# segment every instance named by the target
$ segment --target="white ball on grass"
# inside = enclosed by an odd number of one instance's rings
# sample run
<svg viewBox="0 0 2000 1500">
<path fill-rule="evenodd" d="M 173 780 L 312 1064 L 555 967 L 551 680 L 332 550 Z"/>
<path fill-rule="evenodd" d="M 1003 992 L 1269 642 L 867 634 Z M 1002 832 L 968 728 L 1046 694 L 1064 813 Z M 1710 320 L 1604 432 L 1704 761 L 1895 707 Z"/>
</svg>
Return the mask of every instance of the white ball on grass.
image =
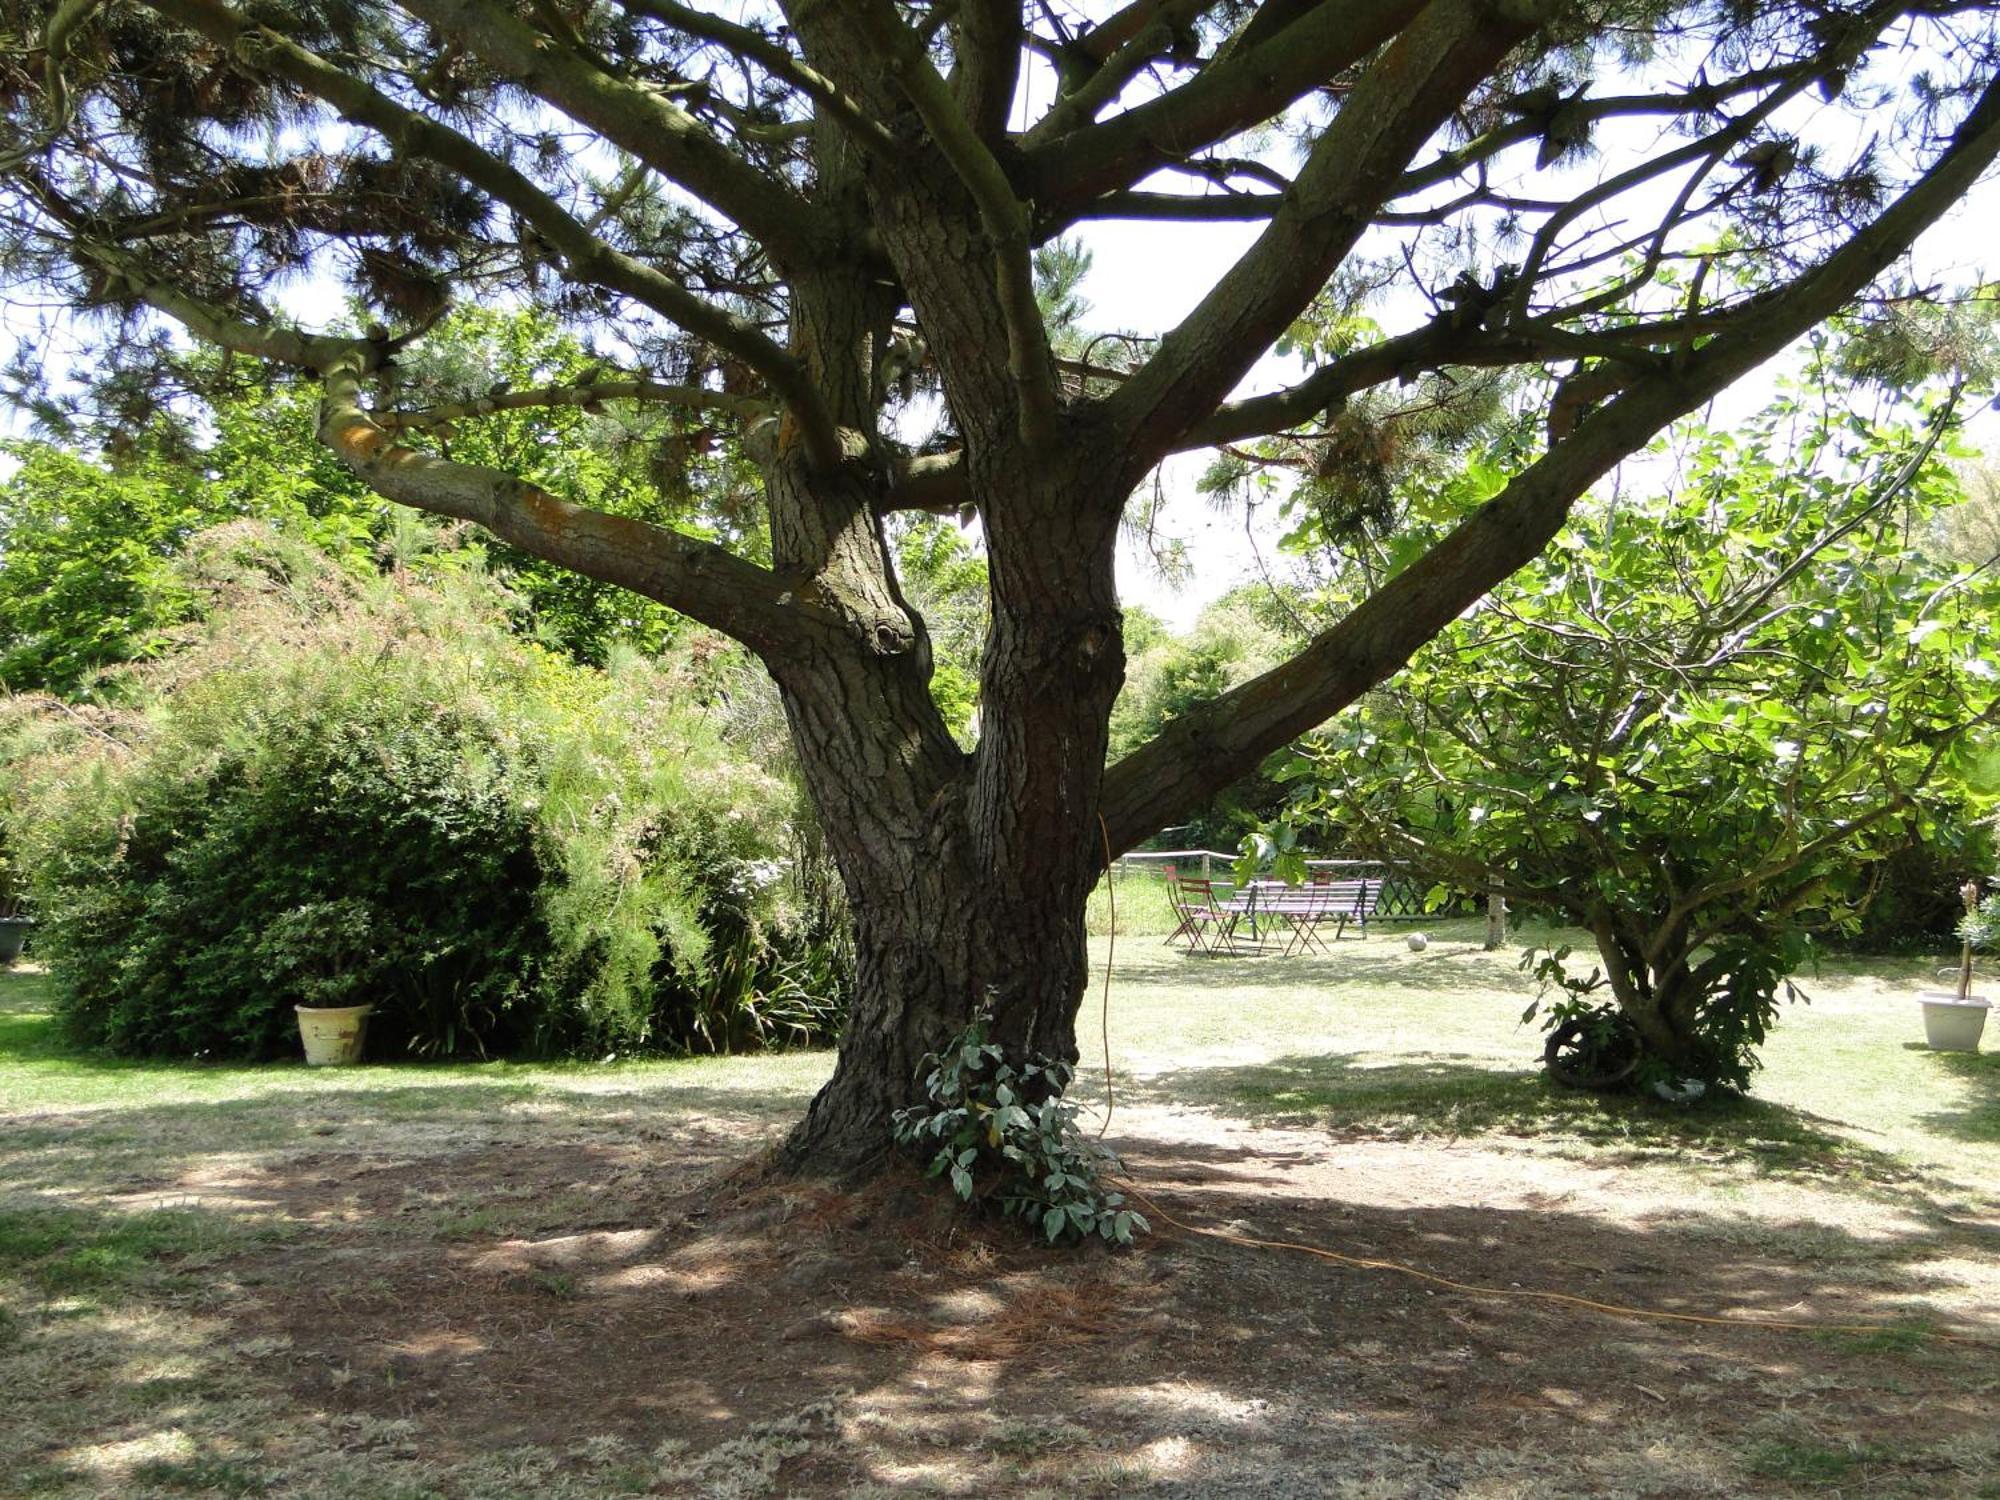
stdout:
<svg viewBox="0 0 2000 1500">
<path fill-rule="evenodd" d="M 1422 952 L 1428 947 L 1428 936 L 1422 932 L 1411 932 L 1407 938 L 1407 943 L 1410 950 L 1414 952 Z"/>
</svg>

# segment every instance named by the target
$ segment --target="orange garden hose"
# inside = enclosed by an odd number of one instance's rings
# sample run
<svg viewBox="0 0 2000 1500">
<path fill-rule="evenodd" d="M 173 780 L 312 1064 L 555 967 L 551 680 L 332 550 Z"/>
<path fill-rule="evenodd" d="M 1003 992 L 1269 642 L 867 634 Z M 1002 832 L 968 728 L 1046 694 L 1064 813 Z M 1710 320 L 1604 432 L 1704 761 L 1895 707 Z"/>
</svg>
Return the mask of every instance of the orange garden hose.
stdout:
<svg viewBox="0 0 2000 1500">
<path fill-rule="evenodd" d="M 1863 1336 L 1891 1333 L 1909 1335 L 1936 1342 L 2000 1348 L 2000 1341 L 1891 1324 L 1846 1324 L 1688 1313 L 1611 1303 L 1564 1292 L 1463 1283 L 1393 1260 L 1352 1256 L 1305 1243 L 1269 1240 L 1191 1224 L 1175 1217 L 1128 1180 L 1109 1178 L 1153 1217 L 1188 1234 L 1253 1248 L 1290 1251 L 1360 1270 L 1394 1272 L 1461 1295 L 1536 1300 L 1616 1317 L 1725 1328 Z M 1108 1017 L 1116 932 L 1115 884 L 1107 826 L 1101 814 L 1098 819 L 1106 859 L 1105 880 L 1109 913 L 1109 933 L 1101 1012 L 1106 1104 L 1097 1138 L 1102 1139 L 1108 1129 L 1114 1105 Z"/>
<path fill-rule="evenodd" d="M 1485 1297 L 1529 1299 L 1580 1308 L 1616 1317 L 1662 1321 L 1736 1329 L 1753 1329 L 1853 1335 L 1903 1334 L 1933 1341 L 2000 1349 L 2000 1341 L 1892 1324 L 1845 1324 L 1685 1313 L 1610 1303 L 1563 1292 L 1462 1283 L 1392 1260 L 1351 1256 L 1305 1243 L 1268 1240 L 1187 1223 L 1173 1216 L 1129 1181 L 1117 1180 L 1118 1187 L 1157 1219 L 1190 1234 L 1255 1248 L 1292 1251 L 1356 1269 L 1394 1272 L 1461 1294 Z"/>
</svg>

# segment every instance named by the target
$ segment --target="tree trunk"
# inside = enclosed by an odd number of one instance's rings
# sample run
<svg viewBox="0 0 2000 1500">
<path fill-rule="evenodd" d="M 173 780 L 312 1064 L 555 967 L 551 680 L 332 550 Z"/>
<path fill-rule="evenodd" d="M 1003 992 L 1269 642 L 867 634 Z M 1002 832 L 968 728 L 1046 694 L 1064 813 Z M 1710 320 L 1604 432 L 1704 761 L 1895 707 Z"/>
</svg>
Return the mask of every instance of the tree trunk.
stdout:
<svg viewBox="0 0 2000 1500">
<path fill-rule="evenodd" d="M 1111 706 L 1123 679 L 1122 633 L 1114 580 L 1115 541 L 1133 455 L 1059 410 L 1054 434 L 1025 416 L 1026 390 L 1055 384 L 1046 340 L 1009 324 L 995 272 L 1026 247 L 1002 244 L 944 155 L 913 138 L 904 158 L 857 154 L 834 132 L 821 132 L 815 203 L 873 225 L 885 264 L 820 265 L 791 279 L 792 344 L 844 430 L 873 435 L 879 426 L 879 358 L 897 303 L 879 289 L 896 285 L 928 337 L 964 456 L 965 488 L 982 521 L 990 571 L 992 624 L 980 679 L 980 745 L 970 756 L 955 744 L 928 693 L 931 662 L 922 623 L 898 591 L 881 526 L 888 477 L 861 442 L 845 472 L 808 471 L 800 454 L 781 450 L 765 468 L 776 566 L 834 618 L 817 647 L 771 660 L 807 784 L 855 916 L 857 987 L 834 1074 L 783 1148 L 794 1170 L 845 1177 L 876 1167 L 891 1145 L 892 1114 L 922 1097 L 923 1059 L 985 1011 L 1000 1046 L 1075 1060 L 1074 1021 L 1086 981 L 1085 902 L 1103 862 L 1099 814 Z M 906 102 L 883 68 L 854 7 L 799 7 L 795 21 L 816 61 L 893 119 L 907 122 Z M 1010 78 L 965 76 L 954 83 L 1000 122 L 1013 94 Z"/>
<path fill-rule="evenodd" d="M 824 649 L 773 664 L 807 782 L 855 914 L 857 991 L 834 1074 L 786 1145 L 785 1158 L 798 1170 L 846 1176 L 877 1164 L 890 1144 L 891 1114 L 921 1098 L 923 1059 L 985 1010 L 995 1040 L 1017 1056 L 1034 1051 L 1075 1061 L 1074 1023 L 1086 976 L 1085 904 L 1104 857 L 1098 809 L 1112 703 L 1123 680 L 1122 638 L 1112 575 L 1116 527 L 1078 499 L 1086 480 L 1069 466 L 1052 460 L 1041 475 L 991 476 L 987 515 L 1031 507 L 1046 544 L 1029 552 L 1012 545 L 1005 520 L 989 531 L 995 622 L 981 675 L 981 745 L 969 756 L 953 741 L 930 698 L 921 622 L 883 595 Z"/>
<path fill-rule="evenodd" d="M 1607 907 L 1599 906 L 1588 917 L 1619 1013 L 1637 1037 L 1644 1054 L 1690 1076 L 1699 1073 L 1706 1045 L 1695 1029 L 1703 996 L 1702 980 L 1690 966 L 1685 925 L 1660 925 L 1644 931 L 1620 923 Z"/>
<path fill-rule="evenodd" d="M 1487 924 L 1484 945 L 1484 951 L 1495 951 L 1505 946 L 1507 909 L 1504 894 L 1496 887 L 1489 890 L 1486 905 Z"/>
<path fill-rule="evenodd" d="M 889 1147 L 892 1114 L 920 1098 L 924 1055 L 949 1041 L 983 1010 L 991 1017 L 991 1037 L 1017 1056 L 1034 1052 L 1075 1060 L 1074 1020 L 1086 978 L 1085 903 L 1102 862 L 1093 810 L 1110 702 L 1105 691 L 1081 694 L 1088 711 L 1067 710 L 1068 726 L 1039 722 L 1045 742 L 1018 733 L 1019 713 L 988 711 L 982 750 L 943 775 L 922 775 L 858 750 L 850 725 L 869 722 L 850 699 L 826 712 L 839 678 L 809 682 L 792 672 L 780 676 L 802 763 L 853 909 L 857 957 L 856 992 L 834 1073 L 786 1144 L 785 1161 L 798 1170 L 846 1177 L 876 1165 Z M 985 698 L 1006 701 L 1009 647 L 1002 645 L 989 662 Z M 1047 780 L 1046 796 L 1020 797 L 1009 790 L 1021 775 Z"/>
<path fill-rule="evenodd" d="M 784 1146 L 785 1165 L 800 1172 L 847 1178 L 878 1167 L 891 1143 L 892 1113 L 922 1098 L 923 1059 L 985 1011 L 993 1039 L 1017 1056 L 1034 1051 L 1075 1061 L 1074 1019 L 1086 984 L 1085 904 L 1104 857 L 1097 813 L 1112 704 L 1123 678 L 1122 638 L 1113 582 L 1115 526 L 1075 499 L 1083 480 L 1060 463 L 1038 476 L 995 476 L 988 514 L 1031 505 L 1058 540 L 1026 556 L 1009 545 L 1004 523 L 989 534 L 996 622 L 981 675 L 981 745 L 969 756 L 954 743 L 927 691 L 930 666 L 921 623 L 893 591 L 873 515 L 827 494 L 827 478 L 772 475 L 774 512 L 852 516 L 850 544 L 802 546 L 785 527 L 786 548 L 816 555 L 819 586 L 842 623 L 819 649 L 771 662 L 804 775 L 853 908 L 857 957 L 856 992 L 834 1074 Z"/>
<path fill-rule="evenodd" d="M 1074 1020 L 1086 980 L 1083 903 L 1065 896 L 1048 900 L 1039 915 L 1001 908 L 985 881 L 948 854 L 914 845 L 908 850 L 901 883 L 889 891 L 853 891 L 858 960 L 855 997 L 833 1074 L 783 1148 L 786 1165 L 803 1172 L 847 1178 L 876 1166 L 890 1149 L 893 1113 L 921 1099 L 925 1055 L 947 1044 L 982 1010 L 991 1017 L 991 1037 L 1016 1057 L 1035 1052 L 1076 1060 Z M 1065 872 L 1050 870 L 1052 891 Z"/>
</svg>

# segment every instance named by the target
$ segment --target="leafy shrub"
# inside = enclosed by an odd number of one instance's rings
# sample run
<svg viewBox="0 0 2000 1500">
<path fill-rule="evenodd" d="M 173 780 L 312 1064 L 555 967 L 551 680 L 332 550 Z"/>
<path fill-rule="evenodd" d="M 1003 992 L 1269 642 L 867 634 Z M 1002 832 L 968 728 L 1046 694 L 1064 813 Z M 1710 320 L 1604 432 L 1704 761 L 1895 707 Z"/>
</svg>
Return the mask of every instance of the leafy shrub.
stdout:
<svg viewBox="0 0 2000 1500">
<path fill-rule="evenodd" d="M 198 453 L 190 453 L 172 423 L 163 423 L 107 463 L 45 440 L 0 444 L 9 472 L 0 488 L 0 683 L 15 691 L 39 690 L 72 696 L 87 691 L 95 674 L 109 665 L 161 656 L 186 639 L 205 602 L 178 559 L 193 537 L 228 521 L 250 517 L 280 525 L 357 567 L 367 567 L 373 540 L 394 527 L 384 503 L 367 492 L 316 438 L 316 398 L 292 387 L 246 394 L 207 409 L 207 438 Z"/>
<path fill-rule="evenodd" d="M 1894 850 L 1871 873 L 1872 894 L 1852 934 L 1830 933 L 1829 946 L 1860 953 L 1936 953 L 1950 947 L 1962 911 L 1958 891 L 1967 871 L 1991 871 L 1997 862 L 1991 829 L 1948 807 L 1928 837 L 1912 838 Z"/>
<path fill-rule="evenodd" d="M 299 1005 L 322 1008 L 348 1007 L 371 1002 L 393 960 L 378 939 L 379 916 L 366 902 L 350 898 L 304 903 L 279 914 L 261 936 L 257 951 L 274 978 L 289 978 Z"/>
<path fill-rule="evenodd" d="M 1076 1124 L 1077 1108 L 1062 1097 L 1074 1074 L 1069 1062 L 1036 1054 L 1017 1064 L 989 1039 L 985 1019 L 977 1020 L 942 1053 L 929 1055 L 925 1089 L 930 1102 L 896 1112 L 893 1129 L 899 1145 L 931 1151 L 927 1174 L 948 1177 L 961 1201 L 996 1202 L 1004 1215 L 1022 1219 L 1052 1243 L 1098 1238 L 1125 1245 L 1150 1226 L 1141 1214 L 1125 1206 L 1123 1195 L 1103 1188 L 1101 1174 L 1119 1166 L 1112 1152 L 1083 1136 Z"/>
<path fill-rule="evenodd" d="M 266 1057 L 292 1050 L 292 1004 L 337 993 L 376 1001 L 372 1035 L 420 1055 L 593 1052 L 641 1047 L 716 1048 L 823 1037 L 839 1022 L 846 972 L 823 941 L 838 914 L 793 898 L 787 845 L 794 793 L 727 740 L 710 708 L 725 668 L 711 659 L 651 663 L 625 652 L 602 672 L 569 663 L 512 631 L 515 601 L 471 561 L 428 569 L 429 580 L 355 578 L 266 529 L 232 526 L 193 549 L 194 584 L 216 600 L 200 644 L 132 672 L 118 710 L 17 702 L 10 748 L 17 832 L 34 874 L 42 940 L 66 1023 L 80 1040 L 132 1053 Z"/>
<path fill-rule="evenodd" d="M 23 915 L 27 905 L 29 892 L 26 874 L 7 834 L 4 825 L 0 825 L 0 920 Z"/>
<path fill-rule="evenodd" d="M 1404 861 L 1463 888 L 1498 887 L 1515 910 L 1557 918 L 1593 935 L 1594 964 L 1557 948 L 1535 965 L 1565 996 L 1540 1012 L 1552 1030 L 1600 1030 L 1601 1006 L 1614 1005 L 1636 1039 L 1635 1082 L 1748 1087 L 1764 1040 L 1827 932 L 1854 933 L 1879 883 L 1872 868 L 1914 839 L 1961 852 L 1996 790 L 1987 739 L 2000 719 L 2000 664 L 1990 629 L 2000 590 L 1985 573 L 1941 567 L 1905 541 L 1958 487 L 1939 451 L 1955 422 L 1956 397 L 1930 404 L 1921 427 L 1813 409 L 1788 395 L 1728 433 L 1689 426 L 1675 491 L 1580 511 L 1555 545 L 1417 654 L 1395 680 L 1319 734 L 1278 774 L 1293 790 L 1287 822 L 1346 827 L 1355 852 Z M 1501 488 L 1503 468 L 1474 463 L 1445 498 L 1451 514 Z"/>
</svg>

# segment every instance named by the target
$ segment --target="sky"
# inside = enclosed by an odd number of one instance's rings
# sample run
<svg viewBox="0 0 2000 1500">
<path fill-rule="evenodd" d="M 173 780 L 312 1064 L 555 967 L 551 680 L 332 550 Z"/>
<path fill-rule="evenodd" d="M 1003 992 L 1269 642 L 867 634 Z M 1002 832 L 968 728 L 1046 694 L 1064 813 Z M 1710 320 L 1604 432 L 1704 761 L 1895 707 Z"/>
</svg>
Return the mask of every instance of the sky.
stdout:
<svg viewBox="0 0 2000 1500">
<path fill-rule="evenodd" d="M 1153 335 L 1172 327 L 1193 307 L 1256 235 L 1256 226 L 1101 222 L 1088 225 L 1081 235 L 1095 259 L 1082 290 L 1092 307 L 1086 321 L 1091 328 Z M 1168 502 L 1158 518 L 1159 532 L 1182 542 L 1193 568 L 1174 584 L 1164 580 L 1142 544 L 1130 538 L 1120 547 L 1120 593 L 1184 630 L 1207 604 L 1232 587 L 1284 566 L 1276 548 L 1278 521 L 1274 505 L 1250 516 L 1218 510 L 1193 490 L 1207 459 L 1198 453 L 1169 460 L 1160 478 Z M 1919 276 L 1950 285 L 1990 279 L 2000 272 L 2000 253 L 1993 245 L 1993 226 L 2000 223 L 2000 185 L 1991 180 L 1927 235 L 1914 260 Z M 1576 165 L 1533 176 L 1538 188 L 1556 185 L 1565 193 L 1627 165 L 1659 139 L 1602 140 L 1603 154 Z M 1715 421 L 1761 406 L 1771 392 L 1770 370 L 1745 380 L 1713 409 Z M 1237 393 L 1244 396 L 1292 382 L 1304 372 L 1298 361 L 1267 357 L 1253 369 Z M 1428 314 L 1428 306 L 1408 289 L 1380 317 L 1390 332 L 1415 325 Z M 1029 69 L 1023 80 L 1020 103 L 1022 121 L 1038 113 L 1053 85 L 1046 69 Z M 1810 123 L 1858 132 L 1869 127 L 1820 108 L 1801 106 Z M 0 307 L 0 335 L 21 331 L 33 318 L 27 309 Z M 2000 452 L 2000 419 L 1989 418 L 1974 434 Z M 1148 186 L 1183 189 L 1184 179 L 1161 178 Z M 335 306 L 340 298 L 329 283 L 324 298 L 306 297 Z M 738 0 L 724 10 L 755 6 L 760 0 Z M 1852 133 L 1845 142 L 1851 149 L 1861 138 Z M 0 419 L 0 433 L 18 424 Z M 1920 56 L 1899 66 L 1918 66 Z"/>
</svg>

